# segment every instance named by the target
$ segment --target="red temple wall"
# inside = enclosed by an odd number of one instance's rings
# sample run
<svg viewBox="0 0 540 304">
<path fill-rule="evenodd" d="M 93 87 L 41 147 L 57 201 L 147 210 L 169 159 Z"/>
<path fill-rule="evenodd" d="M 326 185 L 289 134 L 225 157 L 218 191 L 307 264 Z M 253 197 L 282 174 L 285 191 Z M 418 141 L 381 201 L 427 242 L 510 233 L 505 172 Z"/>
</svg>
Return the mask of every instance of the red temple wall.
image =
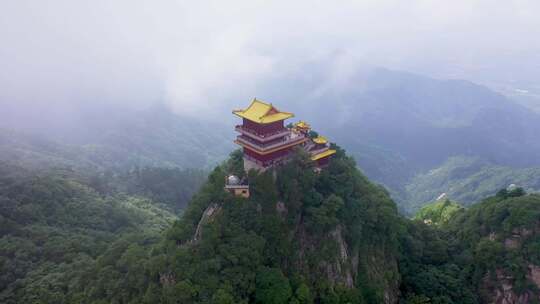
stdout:
<svg viewBox="0 0 540 304">
<path fill-rule="evenodd" d="M 283 120 L 267 124 L 259 124 L 246 119 L 243 119 L 243 127 L 253 130 L 257 133 L 260 134 L 271 134 L 283 129 L 284 127 Z"/>
<path fill-rule="evenodd" d="M 245 148 L 243 150 L 245 154 L 258 160 L 263 162 L 268 161 L 285 156 L 289 154 L 292 148 L 288 148 L 281 150 L 276 151 L 268 154 L 262 155 Z"/>
</svg>

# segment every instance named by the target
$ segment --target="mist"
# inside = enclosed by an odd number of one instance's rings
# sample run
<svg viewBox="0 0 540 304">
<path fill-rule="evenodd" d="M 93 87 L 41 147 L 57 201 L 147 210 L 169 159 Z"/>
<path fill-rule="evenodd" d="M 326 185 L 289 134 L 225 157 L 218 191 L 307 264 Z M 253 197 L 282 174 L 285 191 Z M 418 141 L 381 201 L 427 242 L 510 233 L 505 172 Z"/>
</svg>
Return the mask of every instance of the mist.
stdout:
<svg viewBox="0 0 540 304">
<path fill-rule="evenodd" d="M 538 89 L 537 77 L 540 70 L 540 21 L 537 17 L 540 7 L 538 1 L 507 1 L 501 2 L 464 0 L 441 3 L 429 1 L 343 1 L 339 5 L 325 1 L 272 2 L 268 1 L 205 2 L 180 1 L 5 1 L 0 4 L 0 101 L 4 121 L 13 120 L 22 112 L 38 119 L 45 112 L 58 117 L 66 117 L 83 109 L 109 105 L 132 108 L 141 108 L 157 103 L 168 105 L 178 114 L 202 117 L 214 117 L 233 107 L 243 106 L 254 96 L 261 98 L 279 95 L 280 85 L 295 86 L 287 81 L 318 80 L 310 92 L 305 92 L 305 98 L 329 91 L 335 92 L 352 85 L 351 79 L 363 69 L 376 66 L 419 73 L 439 78 L 462 78 L 489 85 L 495 88 L 510 87 L 528 91 Z M 275 100 L 285 105 L 303 100 Z"/>
</svg>

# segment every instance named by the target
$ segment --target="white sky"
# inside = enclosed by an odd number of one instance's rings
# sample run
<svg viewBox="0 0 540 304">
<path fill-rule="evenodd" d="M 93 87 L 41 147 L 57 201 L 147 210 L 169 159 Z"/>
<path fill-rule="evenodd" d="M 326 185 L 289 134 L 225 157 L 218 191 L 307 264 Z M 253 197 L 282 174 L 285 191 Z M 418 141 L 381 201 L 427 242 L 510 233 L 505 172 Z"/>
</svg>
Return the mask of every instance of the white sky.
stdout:
<svg viewBox="0 0 540 304">
<path fill-rule="evenodd" d="M 458 77 L 486 83 L 497 82 L 511 82 L 535 83 L 540 76 L 540 0 L 523 0 L 384 1 L 185 1 L 83 0 L 49 1 L 3 0 L 0 4 L 0 105 L 26 105 L 101 102 L 115 102 L 135 104 L 163 101 L 171 105 L 180 113 L 192 114 L 210 110 L 220 103 L 239 99 L 242 106 L 270 79 L 303 72 L 307 65 L 331 65 L 332 72 L 324 86 L 341 86 L 350 74 L 366 64 L 427 74 L 437 77 Z"/>
</svg>

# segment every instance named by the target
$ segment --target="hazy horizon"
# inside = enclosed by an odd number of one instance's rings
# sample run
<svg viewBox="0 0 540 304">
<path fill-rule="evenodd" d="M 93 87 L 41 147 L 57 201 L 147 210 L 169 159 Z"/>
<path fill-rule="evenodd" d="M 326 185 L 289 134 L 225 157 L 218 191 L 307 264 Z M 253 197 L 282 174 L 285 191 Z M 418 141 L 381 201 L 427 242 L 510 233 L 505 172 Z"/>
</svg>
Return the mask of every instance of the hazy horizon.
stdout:
<svg viewBox="0 0 540 304">
<path fill-rule="evenodd" d="M 398 1 L 348 1 L 337 5 L 327 2 L 273 2 L 259 1 L 224 3 L 215 1 L 200 3 L 181 1 L 91 1 L 15 1 L 0 3 L 0 85 L 0 103 L 4 109 L 15 108 L 58 109 L 71 108 L 102 103 L 140 107 L 156 102 L 167 104 L 180 114 L 211 115 L 223 105 L 245 103 L 260 92 L 275 80 L 323 69 L 325 78 L 319 79 L 317 90 L 335 90 L 351 85 L 348 81 L 364 67 L 377 66 L 427 75 L 432 77 L 465 79 L 489 86 L 504 93 L 529 95 L 534 99 L 540 90 L 537 80 L 540 69 L 540 21 L 535 14 L 540 11 L 540 3 L 536 1 L 507 1 L 494 5 L 489 1 L 456 1 L 448 2 L 414 1 L 405 3 Z"/>
</svg>

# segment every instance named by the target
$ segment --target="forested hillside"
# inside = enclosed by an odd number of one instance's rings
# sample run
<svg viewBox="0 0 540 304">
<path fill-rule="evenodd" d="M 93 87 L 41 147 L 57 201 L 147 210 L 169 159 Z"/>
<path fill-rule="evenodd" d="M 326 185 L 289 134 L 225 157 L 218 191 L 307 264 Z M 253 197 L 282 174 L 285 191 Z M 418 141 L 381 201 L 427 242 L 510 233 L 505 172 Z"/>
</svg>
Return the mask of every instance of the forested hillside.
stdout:
<svg viewBox="0 0 540 304">
<path fill-rule="evenodd" d="M 106 173 L 57 169 L 38 171 L 26 169 L 12 164 L 0 163 L 0 303 L 72 303 L 81 301 L 88 296 L 86 288 L 92 288 L 92 292 L 101 293 L 98 282 L 88 287 L 89 280 L 112 279 L 117 292 L 125 292 L 124 288 L 132 283 L 131 270 L 140 266 L 132 260 L 144 250 L 161 239 L 162 232 L 168 228 L 203 181 L 205 175 L 198 171 L 183 171 L 176 169 L 147 168 L 117 173 L 110 172 Z"/>
<path fill-rule="evenodd" d="M 540 300 L 538 276 L 539 263 L 537 259 L 540 211 L 540 195 L 528 195 L 520 188 L 510 191 L 502 190 L 496 195 L 467 210 L 449 202 L 438 203 L 428 215 L 439 214 L 445 218 L 436 225 L 424 223 L 422 218 L 412 221 L 399 217 L 385 192 L 366 182 L 346 157 L 342 153 L 321 176 L 310 176 L 301 159 L 279 170 L 275 179 L 265 174 L 250 177 L 254 184 L 254 196 L 248 200 L 229 197 L 221 190 L 224 173 L 235 169 L 234 157 L 227 166 L 214 171 L 209 182 L 189 207 L 185 217 L 178 221 L 168 233 L 162 253 L 165 264 L 160 265 L 159 283 L 151 287 L 153 294 L 146 294 L 152 301 L 181 299 L 188 303 L 239 303 L 394 303 L 399 298 L 401 303 L 485 303 L 508 297 L 519 303 Z"/>
<path fill-rule="evenodd" d="M 540 0 L 278 1 L 121 1 L 0 1 L 0 304 L 540 304 Z"/>
<path fill-rule="evenodd" d="M 441 166 L 431 170 L 423 174 L 418 174 L 406 185 L 405 194 L 410 205 L 405 206 L 410 210 L 416 210 L 428 202 L 432 201 L 442 193 L 446 193 L 446 196 L 467 206 L 479 201 L 488 196 L 495 194 L 499 189 L 507 187 L 512 184 L 523 188 L 528 192 L 540 192 L 540 167 L 526 168 L 514 168 L 506 166 L 496 165 L 478 157 L 451 157 Z"/>
<path fill-rule="evenodd" d="M 340 150 L 329 166 L 317 175 L 306 155 L 298 154 L 292 162 L 272 172 L 248 174 L 252 195 L 249 199 L 234 197 L 223 190 L 224 176 L 230 172 L 243 175 L 241 155 L 234 152 L 228 161 L 217 167 L 186 208 L 183 200 L 191 196 L 203 180 L 201 172 L 175 169 L 143 168 L 120 172 L 96 172 L 53 169 L 35 171 L 4 163 L 0 168 L 1 231 L 0 246 L 1 287 L 0 298 L 3 303 L 396 303 L 484 303 L 505 297 L 524 304 L 539 298 L 540 253 L 540 195 L 527 195 L 523 189 L 504 190 L 467 210 L 445 200 L 425 208 L 415 221 L 399 216 L 396 206 L 384 189 L 369 182 L 356 168 L 354 161 Z M 184 209 L 179 218 L 177 212 Z"/>
<path fill-rule="evenodd" d="M 471 275 L 472 281 L 484 302 L 499 302 L 505 299 L 512 303 L 534 303 L 540 301 L 540 195 L 525 195 L 521 188 L 509 192 L 502 190 L 496 196 L 486 199 L 481 203 L 471 207 L 467 212 L 459 214 L 450 222 L 447 230 L 450 235 L 455 235 L 457 240 L 461 242 L 465 250 L 472 253 L 473 265 Z"/>
<path fill-rule="evenodd" d="M 429 204 L 422 207 L 416 214 L 413 219 L 420 220 L 429 225 L 445 225 L 454 217 L 457 212 L 463 211 L 464 207 L 457 203 L 453 202 L 448 199 L 444 197 L 434 202 Z"/>
<path fill-rule="evenodd" d="M 511 191 L 501 190 L 494 196 L 488 198 L 468 209 L 455 209 L 447 220 L 436 224 L 426 225 L 420 221 L 410 223 L 404 244 L 405 252 L 400 265 L 404 281 L 402 290 L 418 303 L 486 303 L 535 303 L 540 300 L 540 262 L 539 258 L 540 248 L 540 195 L 526 195 L 522 188 L 517 188 Z M 442 213 L 452 205 L 439 203 L 431 206 L 431 214 L 422 211 L 418 216 L 422 221 L 430 219 L 433 214 Z"/>
<path fill-rule="evenodd" d="M 334 137 L 351 152 L 369 177 L 388 186 L 405 211 L 413 212 L 445 191 L 452 199 L 469 204 L 495 192 L 499 189 L 513 183 L 534 190 L 539 188 L 530 184 L 540 180 L 539 170 L 540 164 L 536 155 L 540 155 L 540 146 L 536 138 L 536 130 L 540 130 L 540 116 L 493 92 L 486 88 L 462 81 L 436 80 L 409 74 L 386 71 L 377 71 L 366 79 L 367 84 L 359 91 L 354 91 L 354 102 L 350 102 L 349 113 L 356 113 L 342 126 L 332 131 Z M 457 177 L 446 170 L 456 163 L 453 157 L 476 158 L 478 171 L 463 169 Z M 438 172 L 435 181 L 431 178 L 430 172 Z M 443 178 L 447 183 L 436 183 Z M 468 165 L 458 164 L 462 168 Z"/>
<path fill-rule="evenodd" d="M 397 266 L 398 246 L 397 240 L 399 217 L 395 206 L 383 189 L 372 184 L 354 168 L 354 163 L 341 152 L 319 176 L 313 170 L 313 165 L 306 156 L 300 154 L 292 162 L 277 170 L 275 180 L 271 171 L 258 175 L 252 172 L 248 175 L 252 194 L 248 200 L 230 196 L 222 190 L 225 173 L 241 165 L 241 158 L 235 156 L 226 166 L 213 172 L 208 183 L 190 205 L 184 216 L 167 234 L 163 253 L 167 263 L 159 269 L 163 284 L 153 287 L 163 292 L 154 294 L 153 302 L 171 297 L 190 303 L 212 303 L 226 300 L 230 303 L 360 303 L 394 303 L 398 297 L 399 275 Z M 163 282 L 163 274 L 167 274 L 167 280 Z"/>
</svg>

